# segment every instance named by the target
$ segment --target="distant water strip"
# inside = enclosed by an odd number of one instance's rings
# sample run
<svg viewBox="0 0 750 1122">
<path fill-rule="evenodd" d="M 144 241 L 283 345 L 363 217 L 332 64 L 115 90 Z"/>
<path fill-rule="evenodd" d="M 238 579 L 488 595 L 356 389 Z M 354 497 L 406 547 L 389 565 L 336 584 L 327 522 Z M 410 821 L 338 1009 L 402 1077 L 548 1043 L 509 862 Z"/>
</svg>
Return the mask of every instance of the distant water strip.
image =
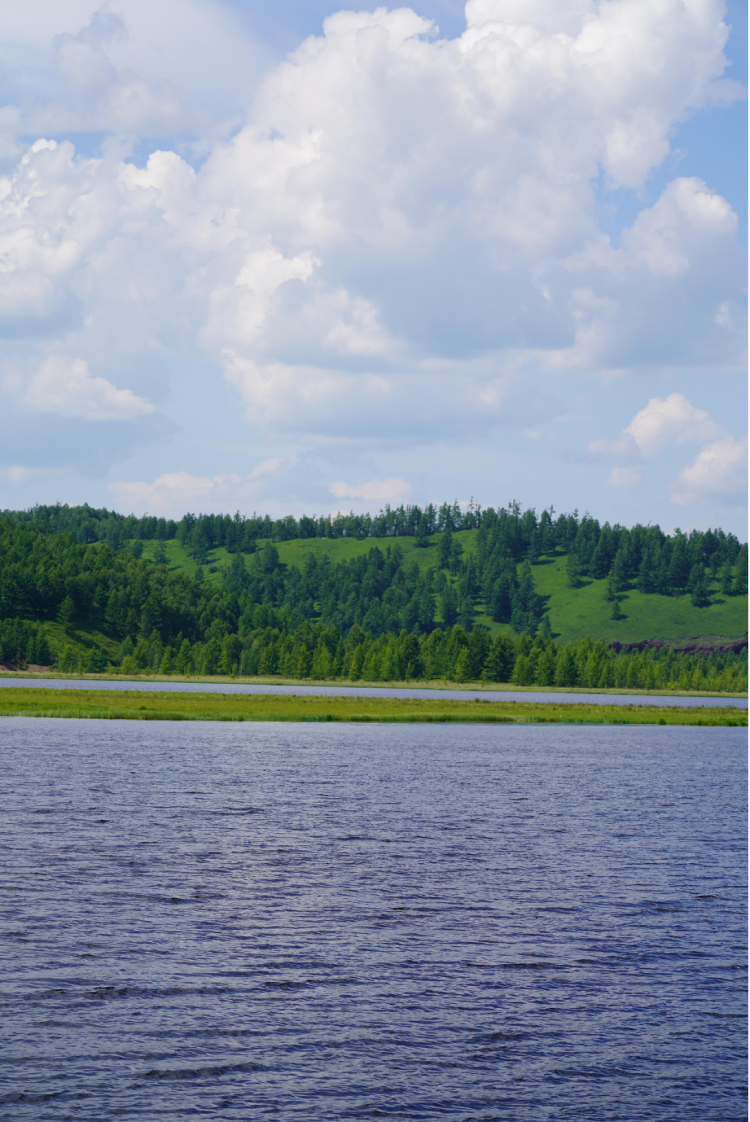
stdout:
<svg viewBox="0 0 750 1122">
<path fill-rule="evenodd" d="M 478 688 L 464 690 L 359 686 L 294 684 L 290 685 L 236 683 L 232 681 L 200 682 L 160 682 L 140 680 L 103 679 L 99 680 L 81 679 L 0 678 L 0 686 L 63 689 L 126 690 L 263 694 L 421 698 L 448 698 L 456 700 L 470 700 L 477 697 L 487 700 L 506 701 L 622 705 L 681 706 L 720 706 L 749 707 L 747 698 L 684 696 L 656 694 L 643 695 L 531 691 L 489 690 Z"/>
</svg>

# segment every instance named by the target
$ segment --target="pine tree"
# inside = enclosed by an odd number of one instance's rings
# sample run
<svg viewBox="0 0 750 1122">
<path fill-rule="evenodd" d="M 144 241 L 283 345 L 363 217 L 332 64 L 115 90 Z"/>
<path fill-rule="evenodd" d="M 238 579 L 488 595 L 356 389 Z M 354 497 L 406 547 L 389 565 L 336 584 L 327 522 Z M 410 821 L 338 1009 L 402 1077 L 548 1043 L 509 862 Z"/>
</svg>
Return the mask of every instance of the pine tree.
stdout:
<svg viewBox="0 0 750 1122">
<path fill-rule="evenodd" d="M 513 583 L 508 573 L 504 573 L 494 582 L 490 605 L 491 614 L 494 621 L 504 623 L 510 622 L 511 615 L 513 608 L 512 598 L 513 592 Z"/>
<path fill-rule="evenodd" d="M 474 602 L 473 597 L 465 590 L 458 600 L 458 610 L 457 621 L 467 632 L 471 632 L 473 628 L 474 618 Z"/>
<path fill-rule="evenodd" d="M 691 598 L 692 606 L 700 608 L 709 606 L 710 600 L 703 566 L 695 566 L 699 571 L 695 578 L 691 575 L 692 592 Z"/>
<path fill-rule="evenodd" d="M 183 675 L 187 675 L 192 668 L 191 646 L 188 639 L 184 639 L 181 645 L 176 661 L 176 667 L 177 672 Z"/>
<path fill-rule="evenodd" d="M 458 682 L 466 682 L 470 680 L 472 676 L 471 658 L 469 648 L 463 647 L 460 652 L 457 659 L 453 676 L 454 680 Z"/>
<path fill-rule="evenodd" d="M 678 593 L 684 589 L 690 574 L 690 561 L 688 556 L 684 538 L 679 531 L 676 531 L 676 538 L 673 546 L 669 569 L 669 578 L 672 589 Z"/>
<path fill-rule="evenodd" d="M 629 575 L 628 568 L 628 559 L 626 550 L 621 547 L 616 554 L 612 569 L 612 578 L 614 587 L 616 592 L 623 591 L 628 585 L 628 579 Z"/>
<path fill-rule="evenodd" d="M 574 687 L 577 683 L 577 669 L 574 655 L 570 645 L 566 645 L 558 655 L 555 673 L 555 685 L 560 686 Z"/>
<path fill-rule="evenodd" d="M 455 593 L 452 584 L 448 584 L 441 598 L 441 610 L 444 622 L 447 628 L 454 625 L 457 619 L 458 615 Z"/>
<path fill-rule="evenodd" d="M 480 676 L 491 647 L 491 641 L 489 632 L 486 627 L 480 626 L 471 633 L 469 645 L 472 673 L 471 677 L 477 680 Z"/>
<path fill-rule="evenodd" d="M 732 568 L 730 563 L 726 562 L 721 568 L 719 574 L 719 579 L 721 590 L 724 595 L 731 595 L 733 586 Z"/>
<path fill-rule="evenodd" d="M 621 620 L 627 618 L 621 607 L 620 600 L 616 597 L 614 597 L 612 605 L 612 609 L 610 615 L 610 619 L 615 620 Z"/>
<path fill-rule="evenodd" d="M 359 643 L 354 650 L 350 671 L 350 678 L 355 681 L 361 679 L 366 656 L 366 648 L 364 643 Z"/>
<path fill-rule="evenodd" d="M 483 680 L 498 682 L 510 682 L 515 659 L 513 643 L 509 636 L 505 634 L 500 634 L 495 639 L 486 658 L 482 676 Z"/>
<path fill-rule="evenodd" d="M 440 569 L 447 569 L 450 564 L 452 550 L 453 540 L 451 531 L 449 529 L 444 532 L 440 542 L 438 564 Z"/>
<path fill-rule="evenodd" d="M 651 594 L 655 592 L 656 588 L 657 575 L 655 569 L 653 552 L 649 547 L 644 551 L 637 579 L 637 587 L 639 591 L 645 594 Z"/>
<path fill-rule="evenodd" d="M 66 595 L 60 606 L 57 618 L 58 623 L 67 631 L 72 625 L 75 615 L 75 605 L 70 595 Z"/>
<path fill-rule="evenodd" d="M 748 591 L 748 546 L 746 542 L 740 549 L 736 562 L 737 574 L 733 583 L 732 590 L 732 595 L 745 595 Z"/>
<path fill-rule="evenodd" d="M 463 545 L 458 539 L 454 539 L 451 546 L 450 565 L 450 570 L 453 575 L 457 574 L 459 570 L 463 553 Z"/>
<path fill-rule="evenodd" d="M 576 554 L 572 553 L 568 554 L 566 567 L 567 571 L 567 578 L 568 588 L 577 589 L 581 587 L 581 569 L 579 560 Z"/>
<path fill-rule="evenodd" d="M 524 686 L 532 684 L 533 679 L 531 659 L 525 655 L 519 655 L 514 666 L 513 679 L 515 684 Z"/>
<path fill-rule="evenodd" d="M 554 685 L 556 660 L 555 649 L 551 643 L 542 653 L 539 659 L 537 666 L 536 680 L 539 685 L 546 686 Z"/>
<path fill-rule="evenodd" d="M 330 653 L 326 644 L 320 639 L 313 655 L 311 673 L 312 678 L 318 680 L 324 680 L 332 677 L 332 662 Z"/>
</svg>

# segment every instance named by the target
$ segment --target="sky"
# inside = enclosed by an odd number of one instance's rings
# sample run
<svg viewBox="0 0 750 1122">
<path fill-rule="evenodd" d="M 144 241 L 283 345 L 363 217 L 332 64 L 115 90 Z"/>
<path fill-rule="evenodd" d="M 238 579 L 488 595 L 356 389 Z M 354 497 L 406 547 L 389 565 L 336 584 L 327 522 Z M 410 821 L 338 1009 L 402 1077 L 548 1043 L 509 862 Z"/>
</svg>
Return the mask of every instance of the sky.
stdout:
<svg viewBox="0 0 750 1122">
<path fill-rule="evenodd" d="M 319 0 L 111 0 L 34 0 L 4 12 L 0 71 L 0 509 L 63 501 L 178 518 L 187 511 L 287 514 L 376 511 L 387 503 L 469 502 L 587 512 L 604 521 L 659 523 L 664 530 L 721 527 L 747 539 L 746 247 L 747 235 L 746 5 L 712 0 L 468 0 L 421 0 L 409 7 L 350 12 Z"/>
</svg>

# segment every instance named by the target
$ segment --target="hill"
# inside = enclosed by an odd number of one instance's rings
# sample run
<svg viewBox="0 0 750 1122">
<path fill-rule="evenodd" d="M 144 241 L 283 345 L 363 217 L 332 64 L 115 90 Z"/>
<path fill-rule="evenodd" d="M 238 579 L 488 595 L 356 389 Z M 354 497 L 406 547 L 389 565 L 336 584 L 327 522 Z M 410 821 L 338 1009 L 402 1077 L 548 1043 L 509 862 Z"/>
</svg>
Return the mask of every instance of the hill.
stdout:
<svg viewBox="0 0 750 1122">
<path fill-rule="evenodd" d="M 473 526 L 438 529 L 421 517 L 415 534 L 378 537 L 346 533 L 303 536 L 284 521 L 269 528 L 287 537 L 248 537 L 248 528 L 269 529 L 264 520 L 185 520 L 175 527 L 155 526 L 160 538 L 85 542 L 74 512 L 62 513 L 72 529 L 55 532 L 48 519 L 10 515 L 0 520 L 0 658 L 10 664 L 55 665 L 62 671 L 100 671 L 108 664 L 128 674 L 145 670 L 379 680 L 443 678 L 602 688 L 741 688 L 746 674 L 747 546 L 720 531 L 667 536 L 656 527 L 614 527 L 574 516 L 511 510 L 472 512 Z M 641 643 L 641 650 L 628 653 L 628 643 Z M 211 525 L 218 540 L 207 541 Z"/>
<path fill-rule="evenodd" d="M 574 642 L 586 636 L 611 642 L 631 643 L 660 638 L 677 644 L 701 639 L 709 645 L 741 639 L 747 632 L 748 594 L 723 595 L 719 576 L 707 578 L 707 603 L 700 608 L 693 605 L 690 593 L 665 596 L 642 593 L 632 583 L 620 593 L 622 619 L 612 620 L 612 604 L 607 599 L 607 579 L 583 578 L 576 589 L 569 586 L 566 553 L 556 552 L 530 565 L 538 595 L 543 597 L 552 635 L 563 643 Z M 365 556 L 374 545 L 385 549 L 386 543 L 367 539 L 300 539 L 275 543 L 281 564 L 303 570 L 307 557 L 325 558 L 333 564 Z M 424 574 L 437 565 L 442 534 L 433 535 L 428 547 L 418 547 L 414 536 L 387 539 L 387 543 L 402 549 L 404 564 L 416 564 Z M 168 569 L 194 577 L 200 565 L 178 540 L 164 543 Z M 204 567 L 206 581 L 221 586 L 233 558 L 224 546 L 208 551 Z M 511 624 L 495 622 L 481 601 L 475 607 L 474 622 L 488 627 L 491 633 L 512 632 Z M 456 532 L 452 536 L 462 548 L 464 560 L 476 555 L 478 530 Z M 143 557 L 153 558 L 158 549 L 158 542 L 145 543 Z"/>
</svg>

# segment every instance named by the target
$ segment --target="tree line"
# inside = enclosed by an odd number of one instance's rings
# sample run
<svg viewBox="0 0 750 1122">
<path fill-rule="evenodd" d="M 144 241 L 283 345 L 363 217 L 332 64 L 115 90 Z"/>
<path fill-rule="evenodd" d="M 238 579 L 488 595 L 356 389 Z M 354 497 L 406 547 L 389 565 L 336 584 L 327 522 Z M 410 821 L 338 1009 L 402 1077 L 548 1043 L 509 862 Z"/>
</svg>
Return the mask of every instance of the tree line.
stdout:
<svg viewBox="0 0 750 1122">
<path fill-rule="evenodd" d="M 553 642 L 516 519 L 495 516 L 479 527 L 476 552 L 464 557 L 460 541 L 448 530 L 442 535 L 433 566 L 426 570 L 406 560 L 398 541 L 337 564 L 309 553 L 302 569 L 281 564 L 276 546 L 267 539 L 249 558 L 236 551 L 219 585 L 169 570 L 165 563 L 136 557 L 132 549 L 113 552 L 106 544 L 83 545 L 67 533 L 51 535 L 28 523 L 0 518 L 0 657 L 16 664 L 55 662 L 61 670 L 103 671 L 109 662 L 124 673 L 154 671 L 202 674 L 280 675 L 291 678 L 386 680 L 446 678 L 458 681 L 482 680 L 533 685 L 631 685 L 637 688 L 726 688 L 746 680 L 747 654 L 686 655 L 675 651 L 618 653 L 599 643 L 563 647 Z M 82 656 L 71 635 L 78 625 L 101 629 L 119 644 L 116 657 L 94 645 Z M 512 623 L 516 636 L 504 633 L 492 640 L 488 628 L 473 625 L 476 601 L 483 596 L 495 618 Z M 70 641 L 51 651 L 42 623 L 54 620 L 71 634 Z M 638 557 L 634 534 L 617 546 Z"/>
<path fill-rule="evenodd" d="M 106 543 L 115 554 L 125 546 L 139 552 L 138 542 L 178 540 L 198 563 L 205 566 L 212 550 L 222 546 L 231 554 L 253 555 L 263 544 L 299 539 L 352 537 L 356 539 L 414 537 L 417 545 L 428 546 L 434 534 L 449 535 L 468 529 L 479 530 L 475 566 L 461 572 L 461 589 L 437 588 L 436 595 L 446 594 L 448 616 L 455 612 L 465 625 L 469 619 L 468 601 L 481 595 L 493 620 L 510 623 L 518 630 L 535 627 L 543 613 L 532 595 L 527 573 L 519 577 L 517 566 L 523 560 L 534 566 L 542 557 L 565 553 L 570 587 L 579 587 L 587 579 L 607 579 L 607 594 L 613 605 L 613 617 L 618 618 L 619 595 L 631 586 L 647 594 L 679 595 L 689 591 L 697 607 L 709 603 L 708 582 L 718 580 L 724 596 L 747 593 L 747 548 L 733 534 L 718 530 L 665 533 L 657 526 L 613 526 L 577 512 L 555 516 L 552 507 L 539 515 L 532 509 L 523 511 L 516 502 L 497 509 L 472 503 L 463 511 L 457 503 L 439 505 L 386 507 L 377 514 L 271 519 L 268 515 L 186 514 L 179 522 L 151 516 L 137 518 L 87 506 L 37 506 L 27 511 L 5 511 L 4 518 L 49 537 L 67 532 L 77 544 Z M 447 561 L 453 542 L 441 540 L 439 570 L 458 574 L 460 558 Z"/>
<path fill-rule="evenodd" d="M 420 637 L 402 630 L 399 635 L 385 634 L 376 640 L 355 624 L 345 637 L 335 629 L 305 622 L 290 629 L 294 621 L 287 608 L 278 611 L 262 606 L 242 614 L 239 632 L 192 643 L 164 644 L 158 633 L 122 640 L 116 661 L 107 665 L 96 650 L 83 657 L 64 645 L 57 660 L 60 670 L 98 672 L 105 669 L 131 677 L 138 674 L 227 675 L 274 677 L 296 680 L 335 680 L 379 682 L 447 680 L 457 682 L 513 683 L 522 686 L 743 692 L 747 690 L 747 653 L 688 654 L 668 648 L 627 653 L 610 650 L 602 640 L 594 643 L 588 638 L 561 646 L 540 633 L 533 639 L 525 633 L 515 637 L 503 632 L 493 640 L 485 627 L 468 633 L 459 625 Z"/>
<path fill-rule="evenodd" d="M 422 539 L 445 530 L 455 531 L 479 528 L 482 515 L 481 506 L 472 502 L 465 511 L 455 502 L 444 503 L 438 508 L 431 504 L 423 509 L 417 505 L 387 506 L 376 515 L 355 513 L 320 516 L 288 516 L 275 520 L 268 515 L 187 514 L 179 521 L 146 515 L 141 518 L 87 505 L 71 506 L 65 504 L 39 505 L 24 511 L 5 510 L 0 514 L 22 525 L 32 526 L 47 534 L 70 533 L 79 545 L 105 541 L 114 551 L 132 539 L 165 541 L 176 539 L 186 544 L 191 551 L 200 555 L 216 547 L 224 547 L 230 552 L 253 552 L 258 541 L 267 540 L 274 542 L 302 539 L 351 537 L 357 539 L 412 536 Z"/>
</svg>

